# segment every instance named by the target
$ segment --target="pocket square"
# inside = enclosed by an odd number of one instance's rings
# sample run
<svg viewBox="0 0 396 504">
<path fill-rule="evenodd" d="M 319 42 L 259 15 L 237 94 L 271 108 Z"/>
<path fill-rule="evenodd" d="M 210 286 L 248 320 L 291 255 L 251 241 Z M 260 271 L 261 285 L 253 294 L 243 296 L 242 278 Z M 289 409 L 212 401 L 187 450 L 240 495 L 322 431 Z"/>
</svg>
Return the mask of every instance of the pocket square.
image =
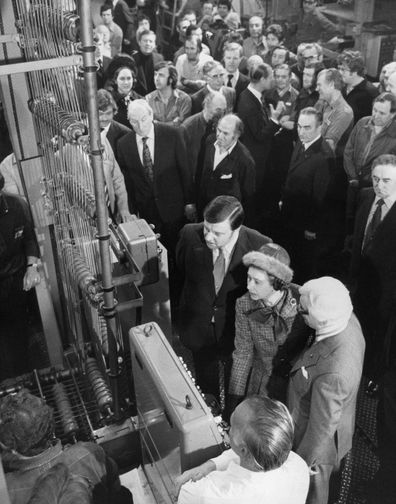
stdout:
<svg viewBox="0 0 396 504">
<path fill-rule="evenodd" d="M 231 173 L 229 174 L 225 174 L 221 175 L 220 179 L 230 179 L 234 176 Z"/>
</svg>

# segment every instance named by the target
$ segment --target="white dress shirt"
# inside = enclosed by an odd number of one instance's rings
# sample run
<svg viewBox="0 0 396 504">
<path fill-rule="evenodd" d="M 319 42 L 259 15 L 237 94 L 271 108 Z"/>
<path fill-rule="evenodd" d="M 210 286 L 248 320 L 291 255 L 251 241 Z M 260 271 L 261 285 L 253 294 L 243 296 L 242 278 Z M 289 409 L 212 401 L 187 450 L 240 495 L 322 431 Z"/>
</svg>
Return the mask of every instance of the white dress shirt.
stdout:
<svg viewBox="0 0 396 504">
<path fill-rule="evenodd" d="M 227 271 L 229 266 L 234 248 L 238 239 L 239 235 L 240 228 L 239 228 L 235 230 L 233 235 L 231 239 L 222 249 L 225 260 L 225 271 Z M 212 250 L 213 262 L 214 265 L 219 254 L 219 249 L 217 248 Z"/>
<path fill-rule="evenodd" d="M 394 195 L 386 198 L 382 198 L 384 202 L 384 203 L 381 208 L 381 221 L 383 220 L 395 202 L 396 200 L 396 194 Z M 376 196 L 372 205 L 367 221 L 365 230 L 365 234 L 366 234 L 367 228 L 372 219 L 374 214 L 377 207 L 377 203 L 381 198 L 377 196 Z"/>
<path fill-rule="evenodd" d="M 215 149 L 214 160 L 213 167 L 213 171 L 214 171 L 221 161 L 227 157 L 232 151 L 235 147 L 237 143 L 237 141 L 236 141 L 226 150 L 222 152 L 221 153 L 218 144 L 217 140 L 214 145 Z"/>
<path fill-rule="evenodd" d="M 153 166 L 155 161 L 154 158 L 154 150 L 155 140 L 154 129 L 154 125 L 152 125 L 151 129 L 148 134 L 147 137 L 148 138 L 147 143 L 150 152 L 151 158 L 153 164 Z M 138 152 L 140 159 L 140 160 L 143 165 L 143 137 L 137 134 L 136 135 L 136 140 Z"/>
<path fill-rule="evenodd" d="M 294 452 L 290 453 L 285 463 L 279 468 L 266 472 L 261 471 L 257 472 L 251 471 L 241 467 L 239 457 L 231 449 L 226 451 L 221 455 L 213 460 L 216 466 L 216 470 L 197 482 L 188 481 L 181 488 L 177 504 L 304 504 L 307 496 L 309 483 L 309 471 L 308 467 L 302 458 Z"/>
</svg>

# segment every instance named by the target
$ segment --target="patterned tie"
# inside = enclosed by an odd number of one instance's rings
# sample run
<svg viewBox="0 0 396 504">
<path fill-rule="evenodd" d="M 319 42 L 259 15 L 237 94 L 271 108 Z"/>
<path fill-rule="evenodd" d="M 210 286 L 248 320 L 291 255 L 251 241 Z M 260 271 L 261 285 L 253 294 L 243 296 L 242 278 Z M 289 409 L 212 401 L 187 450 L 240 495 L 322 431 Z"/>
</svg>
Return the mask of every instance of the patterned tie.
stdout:
<svg viewBox="0 0 396 504">
<path fill-rule="evenodd" d="M 225 257 L 222 249 L 220 247 L 218 250 L 218 255 L 214 264 L 213 271 L 216 295 L 217 295 L 220 289 L 224 279 L 225 275 Z"/>
<path fill-rule="evenodd" d="M 381 222 L 382 211 L 382 207 L 384 204 L 384 199 L 379 199 L 376 204 L 377 206 L 370 222 L 367 227 L 367 229 L 364 238 L 362 250 L 364 251 L 367 247 L 373 238 L 378 227 Z"/>
<path fill-rule="evenodd" d="M 268 107 L 263 94 L 261 100 L 262 106 L 262 110 L 264 117 L 265 121 L 268 122 L 269 120 Z"/>
<path fill-rule="evenodd" d="M 228 76 L 227 87 L 232 87 L 230 88 L 234 87 L 232 85 L 233 74 L 229 74 Z"/>
<path fill-rule="evenodd" d="M 153 164 L 149 148 L 147 144 L 148 137 L 144 137 L 142 138 L 143 144 L 143 165 L 147 176 L 151 183 L 152 181 L 153 183 Z"/>
</svg>

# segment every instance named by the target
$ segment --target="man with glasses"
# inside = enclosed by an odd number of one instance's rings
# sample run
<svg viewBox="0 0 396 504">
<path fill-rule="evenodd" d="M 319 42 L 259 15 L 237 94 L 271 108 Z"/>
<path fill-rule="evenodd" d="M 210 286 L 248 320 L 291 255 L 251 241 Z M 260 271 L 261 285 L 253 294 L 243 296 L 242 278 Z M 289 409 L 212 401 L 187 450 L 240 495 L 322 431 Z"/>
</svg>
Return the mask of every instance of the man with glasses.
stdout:
<svg viewBox="0 0 396 504">
<path fill-rule="evenodd" d="M 326 41 L 340 33 L 338 26 L 333 23 L 323 14 L 320 11 L 317 0 L 303 0 L 303 8 L 300 14 L 299 20 L 297 23 L 297 30 L 295 36 L 295 43 L 297 45 L 303 42 L 313 42 Z"/>
<path fill-rule="evenodd" d="M 311 476 L 307 504 L 325 504 L 336 501 L 339 496 L 339 482 L 336 476 L 340 476 L 343 459 L 351 448 L 354 429 L 357 396 L 362 373 L 365 344 L 360 325 L 353 311 L 352 303 L 348 291 L 340 281 L 330 277 L 321 277 L 307 282 L 299 289 L 300 295 L 299 311 L 306 323 L 314 332 L 307 345 L 295 363 L 290 373 L 287 404 L 295 424 L 295 432 L 293 448 L 308 464 Z"/>
<path fill-rule="evenodd" d="M 203 75 L 206 85 L 192 96 L 192 115 L 202 111 L 204 98 L 211 92 L 221 92 L 226 99 L 227 105 L 227 113 L 231 113 L 234 109 L 236 93 L 234 89 L 226 86 L 224 86 L 225 70 L 221 63 L 214 61 L 209 61 L 203 65 Z"/>
</svg>

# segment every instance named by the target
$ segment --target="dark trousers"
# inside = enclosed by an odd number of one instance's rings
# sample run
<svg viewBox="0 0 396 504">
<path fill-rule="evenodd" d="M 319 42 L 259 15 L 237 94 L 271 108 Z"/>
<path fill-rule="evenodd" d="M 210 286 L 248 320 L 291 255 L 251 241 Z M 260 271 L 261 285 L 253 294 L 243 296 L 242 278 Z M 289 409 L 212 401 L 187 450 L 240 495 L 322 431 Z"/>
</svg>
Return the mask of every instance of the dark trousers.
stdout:
<svg viewBox="0 0 396 504">
<path fill-rule="evenodd" d="M 29 368 L 28 365 L 28 355 L 29 331 L 27 305 L 27 294 L 23 289 L 23 283 L 24 271 L 22 270 L 4 279 L 0 279 L 0 380 L 16 376 L 27 372 Z"/>
<path fill-rule="evenodd" d="M 196 381 L 204 394 L 212 394 L 220 404 L 221 390 L 223 388 L 225 396 L 227 394 L 231 371 L 232 359 L 231 355 L 225 355 L 218 346 L 215 344 L 196 351 L 192 352 L 196 376 Z M 209 329 L 214 332 L 214 325 Z M 213 340 L 215 338 L 213 333 Z"/>
</svg>

